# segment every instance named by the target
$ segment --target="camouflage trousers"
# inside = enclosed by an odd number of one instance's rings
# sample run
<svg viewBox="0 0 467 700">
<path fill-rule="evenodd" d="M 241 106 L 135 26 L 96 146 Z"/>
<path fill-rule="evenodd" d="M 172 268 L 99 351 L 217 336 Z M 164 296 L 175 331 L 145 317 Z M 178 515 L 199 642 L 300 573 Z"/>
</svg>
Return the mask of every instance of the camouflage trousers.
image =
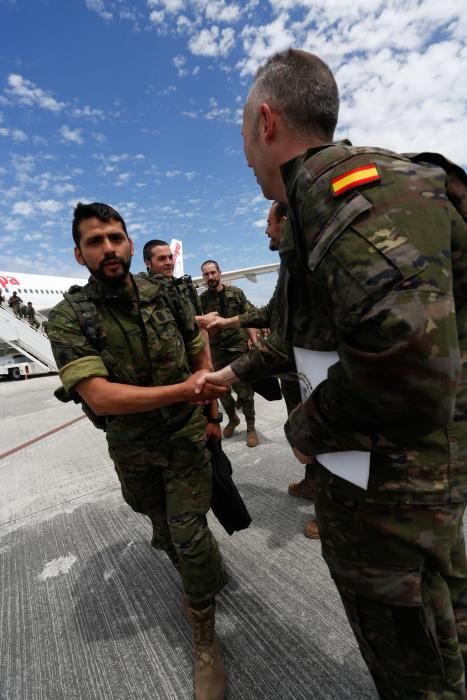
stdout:
<svg viewBox="0 0 467 700">
<path fill-rule="evenodd" d="M 403 505 L 370 503 L 350 489 L 348 498 L 343 483 L 318 464 L 316 471 L 316 490 L 315 505 L 322 545 L 322 552 L 340 594 L 348 619 L 381 698 L 385 700 L 462 700 L 465 693 L 464 665 L 467 660 L 467 565 L 463 529 L 464 504 L 434 505 Z"/>
<path fill-rule="evenodd" d="M 187 439 L 172 440 L 162 437 L 156 445 L 146 446 L 127 452 L 124 460 L 111 453 L 120 482 L 124 499 L 135 511 L 147 515 L 151 520 L 153 528 L 152 546 L 165 551 L 181 575 L 185 595 L 193 602 L 205 601 L 215 596 L 227 582 L 227 576 L 217 543 L 207 524 L 206 514 L 210 508 L 212 485 L 210 458 L 203 442 L 197 442 Z"/>
<path fill-rule="evenodd" d="M 234 384 L 234 389 L 238 396 L 247 424 L 254 427 L 255 419 L 254 396 L 254 392 L 250 384 L 243 382 L 238 382 Z M 216 371 L 228 365 L 236 359 L 245 353 L 239 352 L 229 352 L 225 351 L 222 353 L 216 353 L 212 355 L 213 366 Z M 235 401 L 230 388 L 227 393 L 222 396 L 220 400 L 223 407 L 228 417 L 231 418 L 235 415 Z"/>
<path fill-rule="evenodd" d="M 286 406 L 289 415 L 295 407 L 301 402 L 301 394 L 298 380 L 281 379 L 280 382 L 281 390 Z M 309 480 L 314 479 L 314 464 L 312 463 L 305 466 L 305 478 Z"/>
</svg>

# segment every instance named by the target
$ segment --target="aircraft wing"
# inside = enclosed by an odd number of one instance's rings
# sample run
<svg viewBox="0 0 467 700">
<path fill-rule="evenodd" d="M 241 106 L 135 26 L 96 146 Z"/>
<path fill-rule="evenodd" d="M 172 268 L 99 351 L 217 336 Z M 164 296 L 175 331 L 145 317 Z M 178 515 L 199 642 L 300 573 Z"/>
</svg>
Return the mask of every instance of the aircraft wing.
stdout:
<svg viewBox="0 0 467 700">
<path fill-rule="evenodd" d="M 222 272 L 222 281 L 227 282 L 239 279 L 245 278 L 252 282 L 257 282 L 257 275 L 267 274 L 278 270 L 281 263 L 277 263 L 273 263 L 249 268 L 243 268 L 226 272 Z M 201 275 L 198 277 L 193 277 L 192 280 L 197 287 L 204 286 L 204 281 Z"/>
</svg>

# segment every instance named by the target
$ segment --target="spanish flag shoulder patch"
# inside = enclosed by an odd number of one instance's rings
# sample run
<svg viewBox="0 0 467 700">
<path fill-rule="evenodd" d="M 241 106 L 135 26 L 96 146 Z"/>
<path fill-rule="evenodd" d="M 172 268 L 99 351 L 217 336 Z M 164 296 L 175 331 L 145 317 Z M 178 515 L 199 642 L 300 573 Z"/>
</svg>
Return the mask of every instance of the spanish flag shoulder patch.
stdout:
<svg viewBox="0 0 467 700">
<path fill-rule="evenodd" d="M 338 196 L 351 189 L 361 185 L 380 180 L 381 176 L 375 164 L 369 164 L 364 166 L 353 169 L 342 174 L 336 177 L 331 180 L 331 188 L 334 196 Z"/>
</svg>

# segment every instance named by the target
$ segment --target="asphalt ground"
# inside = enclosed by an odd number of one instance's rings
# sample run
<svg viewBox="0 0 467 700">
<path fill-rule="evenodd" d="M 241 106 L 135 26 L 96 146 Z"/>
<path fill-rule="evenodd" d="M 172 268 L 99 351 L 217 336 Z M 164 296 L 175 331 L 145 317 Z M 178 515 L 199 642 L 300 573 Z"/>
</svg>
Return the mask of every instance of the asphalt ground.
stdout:
<svg viewBox="0 0 467 700">
<path fill-rule="evenodd" d="M 133 512 L 122 499 L 103 433 L 95 429 L 75 404 L 61 404 L 51 395 L 58 382 L 56 375 L 15 382 L 0 382 L 0 574 L 0 700 L 116 699 L 181 700 L 192 698 L 191 631 L 182 614 L 180 582 L 167 558 L 149 546 L 151 530 L 148 519 Z M 303 477 L 303 468 L 293 457 L 283 435 L 285 404 L 256 398 L 259 447 L 247 449 L 244 418 L 234 437 L 222 443 L 234 467 L 234 477 L 254 521 L 248 529 L 229 537 L 211 513 L 208 519 L 221 547 L 231 581 L 218 599 L 217 625 L 228 676 L 227 700 L 257 700 L 368 699 L 378 697 L 349 627 L 338 595 L 320 553 L 320 543 L 303 537 L 303 526 L 314 510 L 311 502 L 287 495 L 287 482 Z"/>
</svg>

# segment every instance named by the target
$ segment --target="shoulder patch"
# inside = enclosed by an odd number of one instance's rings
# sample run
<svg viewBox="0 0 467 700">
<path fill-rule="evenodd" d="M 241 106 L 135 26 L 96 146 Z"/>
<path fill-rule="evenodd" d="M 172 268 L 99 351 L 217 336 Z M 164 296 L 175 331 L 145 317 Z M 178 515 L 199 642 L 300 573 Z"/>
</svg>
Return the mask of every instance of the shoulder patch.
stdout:
<svg viewBox="0 0 467 700">
<path fill-rule="evenodd" d="M 369 164 L 348 171 L 336 177 L 331 180 L 331 188 L 334 196 L 338 196 L 351 189 L 361 185 L 380 180 L 381 176 L 375 164 Z"/>
</svg>

